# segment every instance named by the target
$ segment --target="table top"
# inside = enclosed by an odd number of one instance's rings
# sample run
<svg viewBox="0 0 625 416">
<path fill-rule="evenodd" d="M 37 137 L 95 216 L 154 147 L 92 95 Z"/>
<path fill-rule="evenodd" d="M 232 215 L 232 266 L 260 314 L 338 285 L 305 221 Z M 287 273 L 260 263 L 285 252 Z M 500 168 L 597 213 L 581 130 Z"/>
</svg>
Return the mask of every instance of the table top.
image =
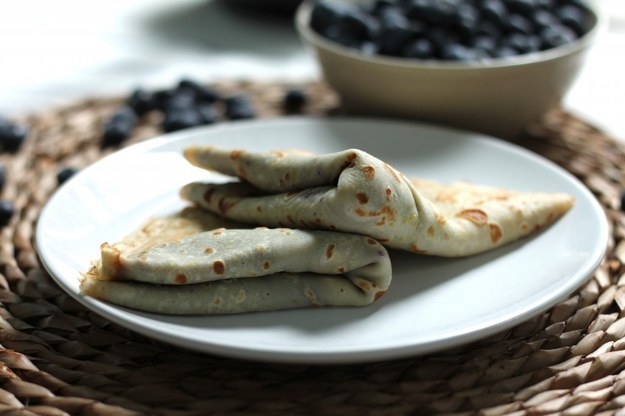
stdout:
<svg viewBox="0 0 625 416">
<path fill-rule="evenodd" d="M 319 70 L 309 50 L 305 49 L 299 40 L 289 16 L 262 15 L 246 13 L 217 0 L 136 0 L 132 2 L 112 2 L 101 0 L 86 2 L 63 0 L 52 2 L 41 0 L 3 1 L 3 12 L 0 16 L 0 52 L 3 75 L 0 79 L 0 114 L 12 114 L 61 103 L 85 96 L 123 94 L 137 85 L 150 86 L 168 85 L 183 76 L 206 80 L 242 79 L 296 81 L 320 78 Z M 625 94 L 625 83 L 621 80 L 625 46 L 625 4 L 620 0 L 600 0 L 600 4 L 610 17 L 609 27 L 593 49 L 583 70 L 564 102 L 565 109 L 589 121 L 617 138 L 625 140 L 625 120 L 617 103 Z"/>
</svg>

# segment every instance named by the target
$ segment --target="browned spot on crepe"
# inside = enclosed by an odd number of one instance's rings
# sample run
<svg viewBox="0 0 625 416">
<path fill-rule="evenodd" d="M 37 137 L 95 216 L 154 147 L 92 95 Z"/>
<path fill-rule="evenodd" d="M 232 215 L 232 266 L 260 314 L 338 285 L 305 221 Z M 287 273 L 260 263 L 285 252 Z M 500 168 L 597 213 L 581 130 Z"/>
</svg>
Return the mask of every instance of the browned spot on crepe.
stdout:
<svg viewBox="0 0 625 416">
<path fill-rule="evenodd" d="M 370 283 L 366 281 L 361 281 L 357 284 L 361 289 L 366 290 L 370 290 L 371 288 Z"/>
<path fill-rule="evenodd" d="M 263 269 L 268 270 L 271 266 L 270 262 L 268 261 L 264 261 L 262 265 Z"/>
<path fill-rule="evenodd" d="M 357 215 L 362 217 L 366 215 L 366 213 L 363 209 L 359 208 L 355 209 L 355 211 Z"/>
<path fill-rule="evenodd" d="M 357 200 L 358 198 L 359 203 L 364 204 L 368 203 L 369 199 L 367 194 L 363 192 L 359 192 L 356 194 Z"/>
<path fill-rule="evenodd" d="M 434 226 L 429 226 L 427 230 L 427 234 L 430 236 L 434 236 L 435 232 L 434 228 L 432 227 Z"/>
<path fill-rule="evenodd" d="M 295 224 L 295 220 L 293 218 L 290 214 L 286 214 L 288 215 L 286 216 L 288 221 L 292 224 Z"/>
<path fill-rule="evenodd" d="M 210 234 L 217 236 L 215 235 L 219 235 L 223 234 L 223 231 L 221 230 L 215 230 Z"/>
<path fill-rule="evenodd" d="M 438 225 L 440 226 L 444 226 L 446 223 L 446 221 L 445 217 L 441 213 L 437 212 L 435 214 L 435 219 Z"/>
<path fill-rule="evenodd" d="M 377 300 L 383 296 L 386 292 L 384 291 L 379 291 L 374 295 L 374 299 Z"/>
<path fill-rule="evenodd" d="M 211 254 L 215 252 L 215 249 L 212 247 L 208 247 L 204 249 L 204 253 L 209 254 Z"/>
<path fill-rule="evenodd" d="M 284 152 L 280 151 L 272 151 L 271 153 L 277 157 L 281 158 L 285 156 Z"/>
<path fill-rule="evenodd" d="M 262 208 L 261 206 L 257 206 L 256 209 L 256 211 L 260 213 L 261 211 L 262 213 Z"/>
<path fill-rule="evenodd" d="M 180 284 L 185 284 L 187 281 L 187 276 L 183 273 L 178 273 L 175 277 L 174 279 L 175 283 Z"/>
<path fill-rule="evenodd" d="M 370 245 L 373 245 L 377 244 L 377 241 L 371 238 L 368 238 L 367 241 Z"/>
<path fill-rule="evenodd" d="M 219 260 L 218 260 L 213 263 L 213 270 L 216 275 L 220 275 L 224 274 L 225 270 L 225 266 L 223 262 Z"/>
<path fill-rule="evenodd" d="M 486 224 L 488 220 L 488 215 L 483 211 L 479 209 L 467 209 L 458 213 L 457 216 L 464 218 L 473 222 L 479 225 Z"/>
<path fill-rule="evenodd" d="M 502 235 L 502 231 L 498 224 L 489 224 L 489 230 L 491 242 L 495 244 L 496 243 L 501 239 Z"/>
<path fill-rule="evenodd" d="M 326 256 L 328 259 L 332 257 L 333 256 L 333 252 L 335 247 L 335 244 L 331 244 L 327 246 L 326 251 Z"/>
<path fill-rule="evenodd" d="M 233 160 L 234 160 L 238 159 L 241 156 L 242 152 L 241 150 L 232 150 L 230 154 L 230 158 Z"/>
<path fill-rule="evenodd" d="M 364 174 L 365 176 L 368 180 L 372 180 L 375 176 L 375 169 L 374 167 L 370 165 L 366 165 L 361 168 L 361 170 Z"/>
<path fill-rule="evenodd" d="M 419 248 L 416 243 L 412 243 L 410 246 L 411 251 L 415 253 L 422 254 L 427 253 L 427 251 Z"/>
<path fill-rule="evenodd" d="M 344 267 L 341 267 L 336 270 L 340 273 L 344 273 L 345 271 Z"/>
</svg>

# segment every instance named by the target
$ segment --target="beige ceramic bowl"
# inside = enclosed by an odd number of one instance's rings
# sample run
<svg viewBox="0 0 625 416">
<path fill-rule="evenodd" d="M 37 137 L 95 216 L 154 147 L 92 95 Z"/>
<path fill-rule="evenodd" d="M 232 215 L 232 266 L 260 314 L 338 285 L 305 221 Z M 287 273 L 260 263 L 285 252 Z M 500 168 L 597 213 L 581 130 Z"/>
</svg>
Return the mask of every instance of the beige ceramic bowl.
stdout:
<svg viewBox="0 0 625 416">
<path fill-rule="evenodd" d="M 308 0 L 300 4 L 295 17 L 297 30 L 305 43 L 311 45 L 318 59 L 324 78 L 340 95 L 344 109 L 352 114 L 395 117 L 437 123 L 487 133 L 498 137 L 513 138 L 519 135 L 529 123 L 538 119 L 561 101 L 581 69 L 586 53 L 600 31 L 603 20 L 594 6 L 593 27 L 586 35 L 570 44 L 549 50 L 505 59 L 468 63 L 432 61 L 365 55 L 324 38 L 310 28 L 309 23 L 313 2 Z"/>
</svg>

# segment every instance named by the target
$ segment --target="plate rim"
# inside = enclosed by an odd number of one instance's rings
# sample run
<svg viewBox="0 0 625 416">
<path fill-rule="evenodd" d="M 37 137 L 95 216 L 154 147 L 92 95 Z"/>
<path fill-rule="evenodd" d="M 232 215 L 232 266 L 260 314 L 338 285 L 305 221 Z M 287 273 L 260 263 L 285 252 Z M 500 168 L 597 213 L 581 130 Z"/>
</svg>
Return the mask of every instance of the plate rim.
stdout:
<svg viewBox="0 0 625 416">
<path fill-rule="evenodd" d="M 586 186 L 572 174 L 552 161 L 517 144 L 480 133 L 427 123 L 381 118 L 342 116 L 325 117 L 319 116 L 291 116 L 263 119 L 246 120 L 194 128 L 172 133 L 162 134 L 116 151 L 90 164 L 61 186 L 69 188 L 78 175 L 88 174 L 89 170 L 103 162 L 125 157 L 135 152 L 146 152 L 167 144 L 195 137 L 204 133 L 217 134 L 221 131 L 241 128 L 245 129 L 259 125 L 266 126 L 305 123 L 331 123 L 382 124 L 433 131 L 447 135 L 464 136 L 460 140 L 476 140 L 506 151 L 511 151 L 551 169 L 564 177 L 584 195 L 598 217 L 598 233 L 604 245 L 594 247 L 590 256 L 594 261 L 588 263 L 585 268 L 579 269 L 569 278 L 557 297 L 546 295 L 521 310 L 516 310 L 505 315 L 505 319 L 500 318 L 465 327 L 460 331 L 455 331 L 443 337 L 417 345 L 404 342 L 391 347 L 372 349 L 335 349 L 331 351 L 299 351 L 255 348 L 251 346 L 219 342 L 208 342 L 179 336 L 175 337 L 159 328 L 150 328 L 140 324 L 128 316 L 136 311 L 83 296 L 68 285 L 63 277 L 57 275 L 40 244 L 43 239 L 43 224 L 61 188 L 50 195 L 40 213 L 35 229 L 35 247 L 41 263 L 52 278 L 68 295 L 91 311 L 135 332 L 166 343 L 201 352 L 240 359 L 254 360 L 277 363 L 317 365 L 332 364 L 351 364 L 414 357 L 466 344 L 487 337 L 514 326 L 549 309 L 567 297 L 586 282 L 603 261 L 608 247 L 609 235 L 608 219 L 600 203 Z M 158 320 L 159 315 L 139 311 L 139 315 L 149 315 L 150 319 Z"/>
</svg>

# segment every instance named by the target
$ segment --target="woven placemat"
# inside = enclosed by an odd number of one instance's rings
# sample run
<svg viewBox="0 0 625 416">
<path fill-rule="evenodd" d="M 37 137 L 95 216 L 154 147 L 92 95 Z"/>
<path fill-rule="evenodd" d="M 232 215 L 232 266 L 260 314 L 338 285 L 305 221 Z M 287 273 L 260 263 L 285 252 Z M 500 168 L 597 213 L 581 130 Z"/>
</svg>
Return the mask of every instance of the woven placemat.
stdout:
<svg viewBox="0 0 625 416">
<path fill-rule="evenodd" d="M 267 415 L 276 414 L 303 415 L 506 414 L 617 414 L 625 404 L 625 280 L 621 277 L 625 269 L 625 216 L 620 210 L 620 190 L 625 187 L 625 147 L 583 121 L 560 110 L 554 110 L 519 143 L 551 159 L 577 176 L 595 193 L 608 214 L 611 228 L 608 256 L 588 282 L 563 302 L 510 330 L 462 347 L 412 359 L 362 365 L 328 366 L 277 365 L 228 359 L 184 350 L 140 336 L 89 311 L 70 298 L 43 271 L 33 246 L 33 234 L 40 210 L 57 186 L 56 174 L 61 167 L 82 168 L 116 149 L 100 148 L 102 122 L 123 101 L 119 98 L 89 100 L 23 117 L 32 131 L 17 154 L 2 153 L 0 161 L 8 171 L 2 198 L 13 201 L 18 212 L 0 232 L 0 415 L 129 415 L 133 414 L 182 415 Z M 281 100 L 288 85 L 242 82 L 216 84 L 223 94 L 240 91 L 251 94 L 260 118 L 282 115 Z M 305 84 L 310 100 L 303 112 L 324 116 L 338 111 L 337 97 L 321 83 Z M 158 113 L 144 117 L 126 145 L 160 134 Z"/>
</svg>

